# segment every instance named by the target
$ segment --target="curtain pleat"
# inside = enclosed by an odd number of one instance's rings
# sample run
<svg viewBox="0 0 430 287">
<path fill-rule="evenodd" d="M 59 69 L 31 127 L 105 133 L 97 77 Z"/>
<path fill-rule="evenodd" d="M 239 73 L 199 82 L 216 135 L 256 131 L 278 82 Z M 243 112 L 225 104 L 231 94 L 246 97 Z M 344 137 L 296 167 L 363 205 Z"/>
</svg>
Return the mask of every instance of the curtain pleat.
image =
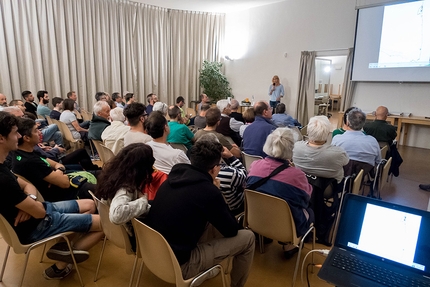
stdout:
<svg viewBox="0 0 430 287">
<path fill-rule="evenodd" d="M 301 54 L 299 73 L 298 98 L 296 112 L 296 116 L 298 120 L 303 126 L 308 124 L 309 120 L 314 114 L 315 83 L 315 58 L 316 52 L 312 51 L 302 51 Z"/>
<path fill-rule="evenodd" d="M 352 103 L 356 82 L 349 80 L 351 79 L 352 71 L 353 58 L 354 48 L 349 48 L 346 63 L 344 78 L 343 86 L 342 90 L 341 103 L 340 110 L 344 111 L 350 107 Z"/>
<path fill-rule="evenodd" d="M 203 60 L 216 61 L 221 60 L 225 18 L 224 14 L 218 14 L 171 10 L 123 0 L 0 0 L 0 40 L 4 45 L 0 52 L 0 60 L 2 64 L 0 71 L 0 91 L 6 95 L 8 100 L 21 98 L 22 90 L 30 90 L 35 94 L 38 90 L 46 89 L 52 98 L 56 96 L 65 98 L 67 92 L 73 90 L 77 92 L 80 106 L 90 110 L 95 102 L 94 96 L 97 91 L 114 92 L 134 92 L 137 99 L 145 104 L 147 94 L 153 92 L 159 95 L 160 100 L 169 104 L 173 104 L 177 96 L 184 96 L 187 102 L 198 99 L 200 91 L 198 76 Z"/>
</svg>

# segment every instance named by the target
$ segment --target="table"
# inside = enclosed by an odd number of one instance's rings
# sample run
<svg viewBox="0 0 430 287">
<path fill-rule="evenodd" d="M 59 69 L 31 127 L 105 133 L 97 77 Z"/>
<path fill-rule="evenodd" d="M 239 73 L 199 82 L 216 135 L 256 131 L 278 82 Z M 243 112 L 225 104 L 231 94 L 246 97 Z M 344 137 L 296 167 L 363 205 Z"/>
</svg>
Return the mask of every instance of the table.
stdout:
<svg viewBox="0 0 430 287">
<path fill-rule="evenodd" d="M 240 113 L 242 113 L 251 107 L 253 107 L 253 105 L 249 104 L 250 105 L 245 105 L 241 103 L 239 107 Z"/>
</svg>

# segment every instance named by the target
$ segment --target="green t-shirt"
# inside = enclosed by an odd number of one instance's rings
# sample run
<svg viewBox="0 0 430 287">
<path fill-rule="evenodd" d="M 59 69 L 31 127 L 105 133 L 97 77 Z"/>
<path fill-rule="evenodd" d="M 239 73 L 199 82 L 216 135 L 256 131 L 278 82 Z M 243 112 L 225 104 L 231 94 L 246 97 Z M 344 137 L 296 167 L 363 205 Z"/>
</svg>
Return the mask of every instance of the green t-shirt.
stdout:
<svg viewBox="0 0 430 287">
<path fill-rule="evenodd" d="M 194 136 L 194 135 L 189 129 L 186 125 L 178 123 L 179 122 L 174 121 L 170 121 L 168 124 L 170 129 L 170 132 L 167 138 L 167 142 L 172 143 L 176 143 L 183 144 L 189 149 L 192 145 L 192 140 Z"/>
</svg>

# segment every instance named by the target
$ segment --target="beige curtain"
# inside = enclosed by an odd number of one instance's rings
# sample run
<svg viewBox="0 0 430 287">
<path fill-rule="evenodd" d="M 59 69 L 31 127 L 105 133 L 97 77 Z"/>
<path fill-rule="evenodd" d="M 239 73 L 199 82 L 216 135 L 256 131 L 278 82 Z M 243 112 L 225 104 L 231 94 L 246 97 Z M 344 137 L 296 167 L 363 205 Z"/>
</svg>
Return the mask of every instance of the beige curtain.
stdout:
<svg viewBox="0 0 430 287">
<path fill-rule="evenodd" d="M 296 117 L 303 126 L 307 124 L 310 118 L 314 115 L 315 89 L 315 59 L 316 51 L 302 51 L 301 55 L 299 73 L 298 98 L 296 112 Z"/>
<path fill-rule="evenodd" d="M 354 93 L 356 84 L 356 82 L 349 80 L 351 79 L 352 71 L 352 65 L 354 49 L 353 48 L 349 48 L 348 50 L 348 54 L 345 68 L 344 81 L 342 91 L 341 103 L 340 110 L 344 111 L 350 107 L 352 103 Z"/>
<path fill-rule="evenodd" d="M 46 89 L 52 97 L 57 96 L 65 98 L 68 91 L 75 90 L 78 94 L 79 104 L 83 107 L 91 110 L 95 100 L 94 96 L 97 91 L 104 91 L 109 93 L 129 91 L 135 93 L 139 101 L 145 102 L 146 94 L 153 92 L 157 93 L 161 101 L 173 104 L 175 98 L 180 95 L 184 96 L 188 101 L 197 99 L 200 91 L 198 73 L 203 60 L 220 60 L 220 49 L 224 35 L 225 15 L 171 10 L 123 0 L 0 0 L 0 40 L 3 46 L 0 50 L 0 60 L 2 64 L 0 71 L 0 91 L 6 95 L 9 101 L 14 98 L 21 98 L 22 90 L 30 90 L 35 94 L 38 90 Z"/>
</svg>

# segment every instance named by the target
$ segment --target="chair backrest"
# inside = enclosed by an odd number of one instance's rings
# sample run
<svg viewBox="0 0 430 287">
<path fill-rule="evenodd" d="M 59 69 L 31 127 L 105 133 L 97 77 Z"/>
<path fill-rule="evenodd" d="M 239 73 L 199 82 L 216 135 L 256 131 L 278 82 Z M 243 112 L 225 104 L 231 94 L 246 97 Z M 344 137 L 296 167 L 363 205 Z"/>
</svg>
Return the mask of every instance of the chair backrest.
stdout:
<svg viewBox="0 0 430 287">
<path fill-rule="evenodd" d="M 386 184 L 388 179 L 388 176 L 392 161 L 392 157 L 391 156 L 385 164 L 382 173 L 380 184 L 380 189 L 381 191 Z"/>
<path fill-rule="evenodd" d="M 364 170 L 362 168 L 359 173 L 356 176 L 354 180 L 351 193 L 356 194 L 358 195 L 361 187 L 361 185 L 363 178 L 364 174 Z"/>
<path fill-rule="evenodd" d="M 92 115 L 91 113 L 81 108 L 81 115 L 83 120 L 86 121 L 91 121 Z"/>
<path fill-rule="evenodd" d="M 259 234 L 277 241 L 288 243 L 290 242 L 297 245 L 300 239 L 296 237 L 296 229 L 293 217 L 288 203 L 283 199 L 252 190 L 245 189 L 245 209 L 244 226 Z"/>
<path fill-rule="evenodd" d="M 76 143 L 80 141 L 83 144 L 82 140 L 80 140 L 74 139 L 72 134 L 68 126 L 63 122 L 56 120 L 52 119 L 53 123 L 54 123 L 57 125 L 61 132 L 64 138 L 71 143 Z"/>
<path fill-rule="evenodd" d="M 48 123 L 50 125 L 54 123 L 50 116 L 45 116 L 46 120 Z"/>
<path fill-rule="evenodd" d="M 140 221 L 136 219 L 132 221 L 137 240 L 137 245 L 143 261 L 146 267 L 155 275 L 164 281 L 178 286 L 183 285 L 183 278 L 179 264 L 169 244 L 161 234 Z"/>
<path fill-rule="evenodd" d="M 26 252 L 28 248 L 24 245 L 22 245 L 15 231 L 10 224 L 4 217 L 4 216 L 0 214 L 0 233 L 7 244 L 12 247 L 15 253 L 17 254 L 21 254 Z"/>
<path fill-rule="evenodd" d="M 246 153 L 242 151 L 241 154 L 242 154 L 242 158 L 246 169 L 249 173 L 249 169 L 252 162 L 256 160 L 262 159 L 262 157 L 257 155 L 251 155 Z"/>
<path fill-rule="evenodd" d="M 303 136 L 307 136 L 307 126 L 306 124 L 303 128 L 302 126 L 302 130 L 301 128 L 300 131 Z"/>
<path fill-rule="evenodd" d="M 125 229 L 122 225 L 117 225 L 111 222 L 109 218 L 109 206 L 104 203 L 100 200 L 90 191 L 89 191 L 95 202 L 97 206 L 103 231 L 108 240 L 116 246 L 125 250 L 127 254 L 134 254 L 131 245 L 129 236 Z"/>
<path fill-rule="evenodd" d="M 43 202 L 45 201 L 41 193 L 36 189 L 37 195 L 36 193 L 37 199 L 37 201 Z M 27 182 L 28 183 L 33 184 L 23 176 L 16 173 L 14 173 L 14 175 Z"/>
<path fill-rule="evenodd" d="M 104 163 L 108 162 L 107 161 L 105 158 L 104 150 L 102 148 L 102 142 L 97 140 L 91 139 L 92 144 L 94 145 L 96 149 L 101 161 Z"/>
<path fill-rule="evenodd" d="M 109 160 L 115 156 L 112 150 L 107 147 L 103 144 L 100 144 L 100 148 L 101 147 L 104 159 L 103 162 L 105 163 L 109 161 Z"/>
<path fill-rule="evenodd" d="M 386 145 L 382 147 L 380 151 L 381 153 L 381 158 L 384 159 L 385 159 L 388 149 L 388 145 Z"/>
<path fill-rule="evenodd" d="M 185 145 L 178 143 L 169 143 L 169 144 L 172 148 L 181 150 L 185 152 L 186 154 L 188 150 Z"/>
</svg>

